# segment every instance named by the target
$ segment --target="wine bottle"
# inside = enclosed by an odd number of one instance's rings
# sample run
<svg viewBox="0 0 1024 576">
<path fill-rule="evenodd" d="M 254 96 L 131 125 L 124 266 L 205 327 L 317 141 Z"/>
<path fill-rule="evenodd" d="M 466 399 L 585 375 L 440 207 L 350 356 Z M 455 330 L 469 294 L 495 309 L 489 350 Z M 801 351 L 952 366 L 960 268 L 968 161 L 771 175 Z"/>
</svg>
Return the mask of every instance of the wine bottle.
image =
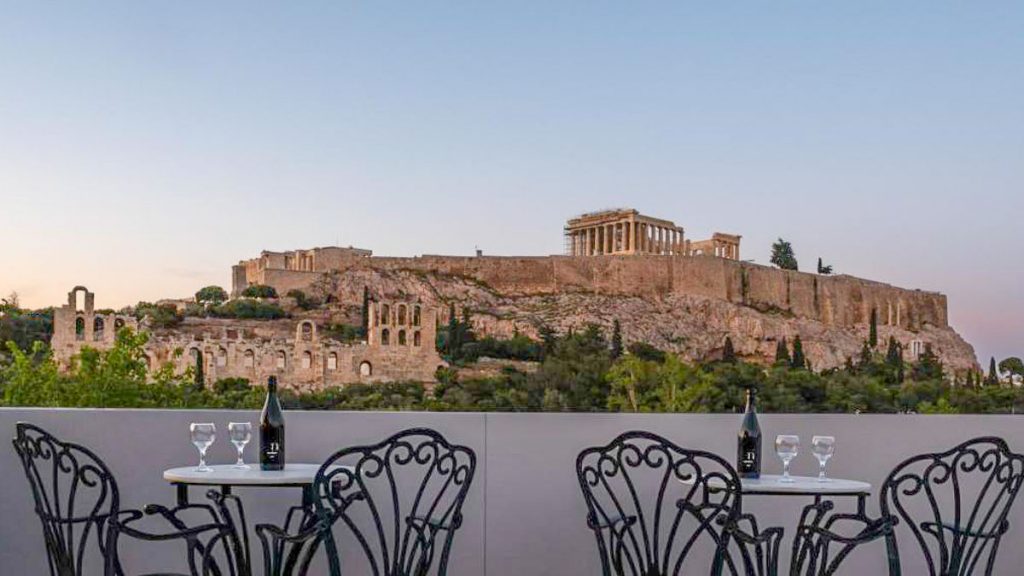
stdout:
<svg viewBox="0 0 1024 576">
<path fill-rule="evenodd" d="M 746 408 L 739 433 L 738 440 L 737 472 L 741 478 L 759 478 L 761 473 L 761 453 L 762 441 L 761 432 L 756 415 L 755 396 L 754 390 L 748 388 L 746 392 Z"/>
<path fill-rule="evenodd" d="M 285 463 L 285 430 L 283 414 L 277 393 L 277 380 L 275 376 L 269 376 L 267 383 L 267 395 L 260 419 L 260 466 L 262 470 L 283 470 Z"/>
</svg>

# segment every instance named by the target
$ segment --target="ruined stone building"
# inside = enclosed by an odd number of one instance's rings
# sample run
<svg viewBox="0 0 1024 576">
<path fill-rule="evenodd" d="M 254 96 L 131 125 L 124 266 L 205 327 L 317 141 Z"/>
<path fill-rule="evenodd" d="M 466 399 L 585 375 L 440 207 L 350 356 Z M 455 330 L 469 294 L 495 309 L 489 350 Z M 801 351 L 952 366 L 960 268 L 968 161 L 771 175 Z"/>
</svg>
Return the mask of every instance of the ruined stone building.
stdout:
<svg viewBox="0 0 1024 576">
<path fill-rule="evenodd" d="M 710 240 L 692 241 L 685 239 L 684 229 L 673 222 L 643 215 L 634 209 L 614 209 L 582 214 L 569 220 L 564 227 L 565 255 L 579 256 L 651 254 L 656 255 L 707 255 L 735 260 L 739 259 L 740 236 L 716 232 Z"/>
<path fill-rule="evenodd" d="M 87 346 L 98 349 L 106 349 L 113 345 L 118 330 L 126 326 L 138 331 L 138 322 L 133 316 L 113 313 L 98 313 L 94 306 L 94 294 L 81 286 L 76 286 L 68 294 L 67 303 L 54 310 L 53 323 L 54 327 L 51 345 L 55 359 L 65 367 L 71 358 L 80 352 L 82 347 Z"/>
<path fill-rule="evenodd" d="M 238 297 L 247 286 L 255 284 L 276 286 L 279 294 L 285 294 L 288 290 L 306 288 L 326 271 L 343 270 L 362 259 L 369 258 L 373 253 L 369 250 L 350 247 L 325 247 L 281 252 L 263 251 L 258 258 L 244 261 L 233 267 L 231 297 Z"/>
<path fill-rule="evenodd" d="M 276 375 L 284 386 L 302 389 L 312 389 L 345 384 L 408 380 L 433 382 L 436 369 L 445 364 L 436 350 L 437 310 L 416 302 L 390 301 L 371 302 L 368 332 L 366 340 L 345 343 L 323 335 L 321 327 L 315 319 L 259 320 L 241 320 L 187 317 L 178 327 L 157 329 L 138 323 L 133 317 L 115 314 L 101 315 L 93 311 L 94 294 L 77 286 L 69 295 L 68 304 L 55 311 L 52 345 L 56 361 L 65 368 L 84 345 L 103 350 L 113 346 L 115 330 L 125 326 L 146 331 L 150 337 L 145 349 L 147 363 L 152 370 L 171 362 L 178 373 L 200 366 L 204 382 L 211 383 L 223 378 L 245 378 L 252 382 L 262 382 L 271 375 Z M 84 292 L 84 308 L 76 306 L 76 296 Z"/>
</svg>

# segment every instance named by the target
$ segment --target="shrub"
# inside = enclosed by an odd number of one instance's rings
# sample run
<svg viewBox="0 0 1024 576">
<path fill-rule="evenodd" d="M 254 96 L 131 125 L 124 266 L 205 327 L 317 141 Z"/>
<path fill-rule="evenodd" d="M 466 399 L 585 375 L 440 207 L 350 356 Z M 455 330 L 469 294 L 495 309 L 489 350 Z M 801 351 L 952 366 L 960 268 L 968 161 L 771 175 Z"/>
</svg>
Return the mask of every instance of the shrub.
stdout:
<svg viewBox="0 0 1024 576">
<path fill-rule="evenodd" d="M 336 340 L 340 342 L 352 342 L 362 340 L 367 336 L 364 327 L 347 324 L 332 324 L 320 333 L 322 336 Z"/>
<path fill-rule="evenodd" d="M 249 286 L 242 292 L 242 296 L 248 298 L 277 298 L 277 292 L 272 286 L 255 284 L 250 286 Z"/>
<path fill-rule="evenodd" d="M 286 293 L 286 296 L 293 299 L 298 307 L 304 310 L 309 310 L 317 307 L 318 303 L 315 299 L 310 298 L 306 293 L 298 289 L 293 289 Z"/>
<path fill-rule="evenodd" d="M 205 304 L 207 303 L 217 305 L 227 300 L 228 296 L 227 292 L 219 286 L 211 285 L 203 288 L 196 292 L 195 299 L 197 303 Z"/>
<path fill-rule="evenodd" d="M 178 326 L 183 321 L 184 315 L 177 308 L 174 304 L 169 303 L 156 305 L 144 302 L 140 302 L 135 308 L 135 317 L 140 321 L 148 317 L 150 326 L 157 328 L 170 328 Z"/>
<path fill-rule="evenodd" d="M 250 319 L 263 319 L 267 320 L 284 318 L 286 315 L 283 309 L 275 303 L 268 303 L 246 298 L 233 300 L 213 308 L 209 311 L 213 317 L 223 318 Z"/>
</svg>

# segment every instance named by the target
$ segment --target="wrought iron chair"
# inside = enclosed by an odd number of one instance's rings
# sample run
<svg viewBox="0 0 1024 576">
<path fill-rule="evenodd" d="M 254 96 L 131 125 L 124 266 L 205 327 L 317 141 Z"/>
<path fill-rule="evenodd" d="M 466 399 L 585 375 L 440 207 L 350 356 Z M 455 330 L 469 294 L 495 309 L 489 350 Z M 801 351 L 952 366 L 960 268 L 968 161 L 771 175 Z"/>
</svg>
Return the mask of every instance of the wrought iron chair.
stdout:
<svg viewBox="0 0 1024 576">
<path fill-rule="evenodd" d="M 713 575 L 774 576 L 777 572 L 779 546 L 783 531 L 780 527 L 760 530 L 753 515 L 743 513 L 740 479 L 730 464 L 715 454 L 682 448 L 659 436 L 646 432 L 637 431 L 624 433 L 605 446 L 586 449 L 577 458 L 577 475 L 588 510 L 587 523 L 595 536 L 604 576 L 678 576 L 709 571 Z M 695 549 L 702 542 L 705 549 Z"/>
<path fill-rule="evenodd" d="M 178 540 L 185 543 L 188 553 L 189 576 L 245 576 L 249 574 L 248 559 L 243 552 L 231 519 L 230 498 L 211 491 L 214 506 L 194 505 L 169 509 L 153 504 L 143 511 L 120 509 L 120 496 L 116 480 L 108 467 L 96 454 L 81 445 L 62 441 L 35 425 L 18 423 L 13 444 L 25 471 L 32 493 L 36 512 L 41 521 L 51 576 L 84 576 L 98 562 L 106 576 L 120 576 L 124 574 L 118 555 L 119 536 L 125 535 L 143 540 L 165 542 Z M 136 527 L 145 516 L 161 517 L 171 525 L 171 532 L 153 533 Z M 207 513 L 211 519 L 207 522 L 190 528 L 182 518 L 192 509 Z"/>
<path fill-rule="evenodd" d="M 899 518 L 910 531 L 924 556 L 932 576 L 974 574 L 984 566 L 984 575 L 992 575 L 1001 538 L 1009 528 L 1008 515 L 1024 480 L 1024 455 L 1012 452 L 1004 440 L 994 437 L 982 437 L 968 441 L 945 452 L 919 455 L 904 462 L 891 473 L 883 484 L 880 499 L 882 517 Z M 899 574 L 900 556 L 895 533 L 888 538 L 890 569 L 891 574 Z"/>
<path fill-rule="evenodd" d="M 314 573 L 314 558 L 322 546 L 330 575 L 341 576 L 342 558 L 339 554 L 339 538 L 344 537 L 363 553 L 344 556 L 345 563 L 365 560 L 366 572 L 378 576 L 445 576 L 455 532 L 463 524 L 462 508 L 475 472 L 476 455 L 469 447 L 453 445 L 437 432 L 429 429 L 411 429 L 399 433 L 377 444 L 340 450 L 325 461 L 314 478 L 312 510 L 293 509 L 283 527 L 265 524 L 255 527 L 263 548 L 268 576 L 304 575 Z"/>
<path fill-rule="evenodd" d="M 897 526 L 905 526 L 922 553 L 930 576 L 957 576 L 982 573 L 991 576 L 1000 540 L 1009 528 L 1008 515 L 1024 480 L 1024 456 L 1011 452 L 1005 441 L 990 436 L 970 440 L 944 452 L 918 455 L 898 465 L 886 478 L 880 492 L 880 518 L 871 520 L 861 509 L 856 514 L 836 515 L 821 523 L 831 507 L 817 511 L 818 516 L 802 527 L 798 538 L 804 544 L 795 546 L 791 575 L 832 576 L 845 558 L 856 546 L 884 538 L 887 544 L 889 576 L 900 576 L 902 572 Z M 851 527 L 844 536 L 836 527 L 845 524 Z M 830 555 L 832 545 L 838 545 L 838 552 Z"/>
</svg>

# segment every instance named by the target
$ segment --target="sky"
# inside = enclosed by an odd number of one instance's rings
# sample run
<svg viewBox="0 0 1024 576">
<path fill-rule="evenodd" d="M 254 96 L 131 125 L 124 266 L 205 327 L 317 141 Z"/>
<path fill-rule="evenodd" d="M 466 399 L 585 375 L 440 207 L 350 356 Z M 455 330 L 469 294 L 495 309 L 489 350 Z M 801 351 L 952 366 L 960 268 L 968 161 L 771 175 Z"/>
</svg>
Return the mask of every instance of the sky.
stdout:
<svg viewBox="0 0 1024 576">
<path fill-rule="evenodd" d="M 981 360 L 1024 354 L 1024 31 L 1024 3 L 1013 1 L 703 2 L 315 2 L 0 2 L 0 295 L 16 290 L 25 306 L 59 305 L 75 284 L 94 290 L 100 308 L 189 295 L 206 284 L 230 285 L 230 266 L 261 251 L 352 244 L 381 255 L 462 254 L 542 255 L 562 252 L 563 221 L 580 212 L 625 205 L 679 223 L 693 240 L 717 231 L 743 234 L 742 257 L 766 264 L 775 238 L 791 240 L 803 270 L 813 271 L 819 256 L 839 272 L 948 294 L 952 325 L 975 346 Z"/>
</svg>

